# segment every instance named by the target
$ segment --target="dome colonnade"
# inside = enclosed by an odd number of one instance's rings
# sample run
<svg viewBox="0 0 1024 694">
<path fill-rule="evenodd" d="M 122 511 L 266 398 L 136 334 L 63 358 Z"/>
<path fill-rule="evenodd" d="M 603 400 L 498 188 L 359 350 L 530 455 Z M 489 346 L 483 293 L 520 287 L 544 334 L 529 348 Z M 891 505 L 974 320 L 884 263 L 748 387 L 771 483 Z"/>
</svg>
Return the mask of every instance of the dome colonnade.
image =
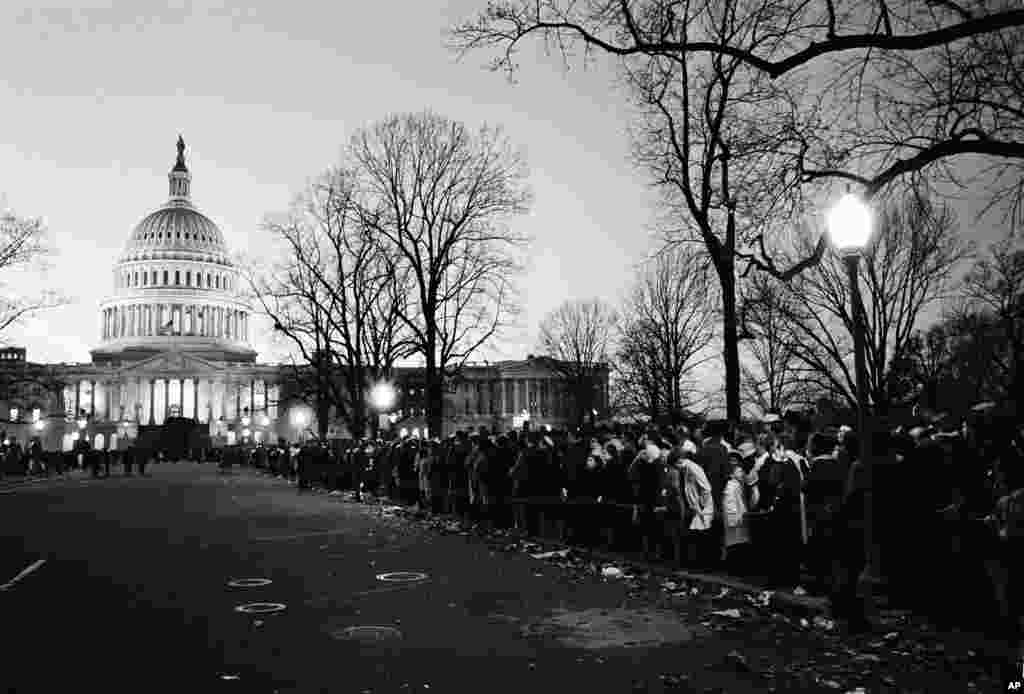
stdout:
<svg viewBox="0 0 1024 694">
<path fill-rule="evenodd" d="M 184 160 L 184 143 L 179 137 L 177 161 L 168 175 L 170 196 L 164 206 L 144 218 L 133 231 L 113 271 L 115 293 L 101 305 L 100 347 L 93 351 L 94 359 L 141 356 L 172 348 L 232 361 L 254 359 L 249 309 L 239 295 L 240 281 L 237 270 L 230 260 L 222 234 L 216 225 L 193 205 L 191 198 L 191 177 Z M 167 337 L 181 338 L 168 343 Z"/>
</svg>

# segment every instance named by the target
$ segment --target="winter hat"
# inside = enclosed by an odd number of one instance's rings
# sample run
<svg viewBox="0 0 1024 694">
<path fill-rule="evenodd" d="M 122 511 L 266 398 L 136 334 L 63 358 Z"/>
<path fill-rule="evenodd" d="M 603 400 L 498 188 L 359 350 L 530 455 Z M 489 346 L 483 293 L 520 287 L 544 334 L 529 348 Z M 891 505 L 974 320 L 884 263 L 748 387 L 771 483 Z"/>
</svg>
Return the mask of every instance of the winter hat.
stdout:
<svg viewBox="0 0 1024 694">
<path fill-rule="evenodd" d="M 685 458 L 687 455 L 691 456 L 695 456 L 698 451 L 696 444 L 690 440 L 686 440 L 682 446 L 682 452 Z"/>
</svg>

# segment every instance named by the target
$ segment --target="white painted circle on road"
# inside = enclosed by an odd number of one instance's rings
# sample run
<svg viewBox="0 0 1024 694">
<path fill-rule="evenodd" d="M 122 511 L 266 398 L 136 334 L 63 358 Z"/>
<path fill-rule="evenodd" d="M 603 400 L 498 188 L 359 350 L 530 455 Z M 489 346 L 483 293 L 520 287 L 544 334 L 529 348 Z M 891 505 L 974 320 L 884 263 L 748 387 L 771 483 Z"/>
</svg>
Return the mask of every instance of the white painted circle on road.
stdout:
<svg viewBox="0 0 1024 694">
<path fill-rule="evenodd" d="M 260 587 L 272 584 L 272 580 L 264 578 L 244 578 L 242 579 L 234 579 L 228 582 L 228 587 L 237 587 L 241 588 L 252 587 Z"/>
<path fill-rule="evenodd" d="M 279 603 L 249 603 L 235 607 L 235 611 L 248 614 L 263 614 L 279 612 L 286 609 L 286 605 Z"/>
<path fill-rule="evenodd" d="M 376 575 L 377 580 L 387 582 L 412 582 L 424 580 L 428 578 L 427 573 L 417 572 L 390 572 Z"/>
</svg>

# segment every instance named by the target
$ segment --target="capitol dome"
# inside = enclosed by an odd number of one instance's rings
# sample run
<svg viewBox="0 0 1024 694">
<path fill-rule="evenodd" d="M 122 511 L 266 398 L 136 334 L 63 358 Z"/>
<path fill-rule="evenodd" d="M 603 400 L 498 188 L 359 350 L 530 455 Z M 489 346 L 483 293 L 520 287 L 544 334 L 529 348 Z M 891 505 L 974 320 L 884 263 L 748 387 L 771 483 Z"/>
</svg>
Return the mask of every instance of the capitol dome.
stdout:
<svg viewBox="0 0 1024 694">
<path fill-rule="evenodd" d="M 250 310 L 239 293 L 241 283 L 237 269 L 231 261 L 223 236 L 217 225 L 194 206 L 191 199 L 191 175 L 185 163 L 185 143 L 179 136 L 177 158 L 169 175 L 169 198 L 163 206 L 146 216 L 133 230 L 114 269 L 114 294 L 101 305 L 101 346 L 92 352 L 94 362 L 135 361 L 166 351 L 181 351 L 214 361 L 253 362 L 256 354 L 251 345 Z"/>
</svg>

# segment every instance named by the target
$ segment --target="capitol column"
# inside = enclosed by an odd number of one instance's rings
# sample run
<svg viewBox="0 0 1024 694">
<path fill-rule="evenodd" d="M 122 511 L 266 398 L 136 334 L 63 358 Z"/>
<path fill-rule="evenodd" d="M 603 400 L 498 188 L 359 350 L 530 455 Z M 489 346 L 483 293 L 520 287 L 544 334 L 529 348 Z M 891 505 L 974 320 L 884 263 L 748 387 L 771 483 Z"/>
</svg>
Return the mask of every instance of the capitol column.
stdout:
<svg viewBox="0 0 1024 694">
<path fill-rule="evenodd" d="M 150 395 L 149 402 L 150 406 L 149 419 L 149 423 L 151 424 L 155 423 L 155 378 L 149 378 L 149 385 Z"/>
</svg>

